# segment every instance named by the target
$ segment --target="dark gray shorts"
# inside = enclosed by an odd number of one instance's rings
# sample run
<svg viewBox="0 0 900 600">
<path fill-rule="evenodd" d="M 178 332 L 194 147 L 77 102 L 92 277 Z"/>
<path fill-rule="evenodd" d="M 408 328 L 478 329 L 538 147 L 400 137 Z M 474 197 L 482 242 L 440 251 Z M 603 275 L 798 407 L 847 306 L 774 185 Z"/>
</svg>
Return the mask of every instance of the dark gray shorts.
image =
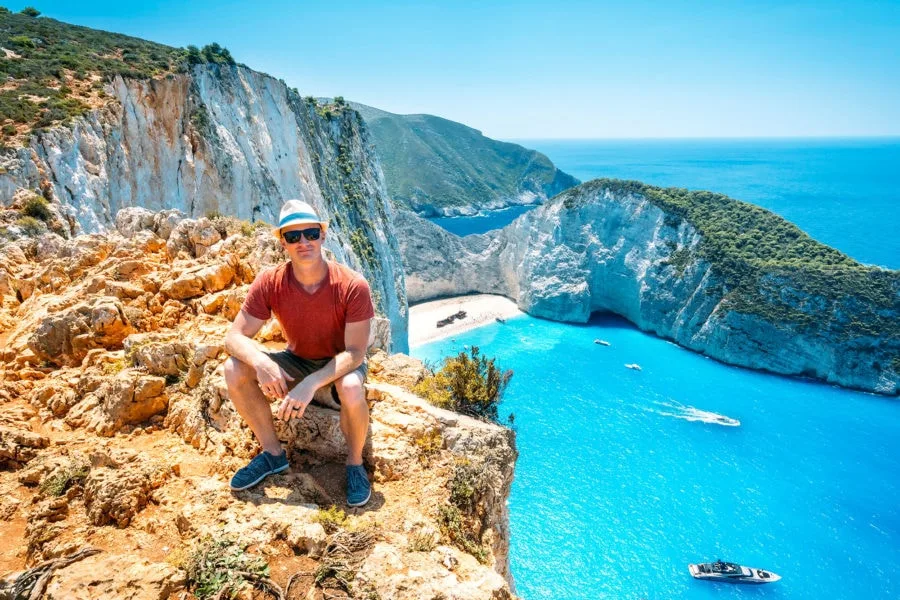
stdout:
<svg viewBox="0 0 900 600">
<path fill-rule="evenodd" d="M 266 353 L 288 374 L 295 379 L 288 381 L 287 384 L 289 391 L 303 379 L 312 373 L 319 370 L 329 363 L 333 359 L 306 359 L 298 356 L 287 350 Z M 365 382 L 367 371 L 367 363 L 364 359 L 362 364 L 353 371 L 359 373 L 363 382 Z M 329 387 L 334 402 L 340 405 L 340 399 L 336 388 L 332 382 Z M 314 398 L 314 403 L 321 404 Z"/>
</svg>

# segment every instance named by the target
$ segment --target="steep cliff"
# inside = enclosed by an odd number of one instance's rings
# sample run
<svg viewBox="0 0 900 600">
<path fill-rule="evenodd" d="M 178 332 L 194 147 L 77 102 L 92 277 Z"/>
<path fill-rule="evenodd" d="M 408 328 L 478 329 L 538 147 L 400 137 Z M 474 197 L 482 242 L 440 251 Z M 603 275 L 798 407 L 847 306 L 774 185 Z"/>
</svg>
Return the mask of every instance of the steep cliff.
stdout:
<svg viewBox="0 0 900 600">
<path fill-rule="evenodd" d="M 579 183 L 577 179 L 557 169 L 545 155 L 515 144 L 490 139 L 477 130 L 456 122 L 430 115 L 398 115 L 357 103 L 352 103 L 365 120 L 372 134 L 385 175 L 390 195 L 397 206 L 412 210 L 423 216 L 449 216 L 477 214 L 480 210 L 493 210 L 509 206 L 538 204 Z"/>
<path fill-rule="evenodd" d="M 368 276 L 379 313 L 391 319 L 394 349 L 402 352 L 406 347 L 407 308 L 399 250 L 394 233 L 391 208 L 379 166 L 363 124 L 355 110 L 336 108 L 325 116 L 276 79 L 244 67 L 224 64 L 196 66 L 188 73 L 147 80 L 114 78 L 107 89 L 114 102 L 76 118 L 67 126 L 43 130 L 32 136 L 29 148 L 7 149 L 0 159 L 0 202 L 9 207 L 19 189 L 38 189 L 64 217 L 68 233 L 102 231 L 111 224 L 120 208 L 138 206 L 153 210 L 176 209 L 191 217 L 220 214 L 256 221 L 275 222 L 283 200 L 298 197 L 312 204 L 331 225 L 325 246 L 338 259 Z"/>
<path fill-rule="evenodd" d="M 854 388 L 888 394 L 900 392 L 900 272 L 866 267 L 813 240 L 791 224 L 762 209 L 715 194 L 660 189 L 633 182 L 595 180 L 563 193 L 547 204 L 522 216 L 500 232 L 458 238 L 408 213 L 398 214 L 397 225 L 407 269 L 407 290 L 410 301 L 471 292 L 499 293 L 516 300 L 520 308 L 536 316 L 568 322 L 586 322 L 592 312 L 609 311 L 623 316 L 639 327 L 727 363 L 791 375 L 808 376 Z"/>
</svg>

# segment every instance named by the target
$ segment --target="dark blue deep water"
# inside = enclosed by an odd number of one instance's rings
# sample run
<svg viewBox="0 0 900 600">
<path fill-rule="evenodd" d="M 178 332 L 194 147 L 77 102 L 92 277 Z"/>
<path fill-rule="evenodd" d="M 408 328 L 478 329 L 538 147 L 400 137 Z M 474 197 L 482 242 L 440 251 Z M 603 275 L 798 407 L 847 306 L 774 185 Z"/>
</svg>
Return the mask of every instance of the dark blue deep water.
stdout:
<svg viewBox="0 0 900 600">
<path fill-rule="evenodd" d="M 562 170 L 584 181 L 600 177 L 637 180 L 664 187 L 672 186 L 715 191 L 768 208 L 795 223 L 817 240 L 837 248 L 863 263 L 900 268 L 900 151 L 900 138 L 852 138 L 845 139 L 665 140 L 614 140 L 584 141 L 514 140 L 523 145 L 543 152 Z M 457 234 L 478 233 L 505 226 L 516 214 L 504 220 L 500 216 L 442 220 L 441 224 Z"/>
<path fill-rule="evenodd" d="M 415 356 L 433 361 L 475 345 L 515 372 L 500 412 L 515 415 L 520 455 L 510 500 L 511 564 L 518 591 L 525 599 L 836 599 L 900 599 L 900 404 L 898 400 L 726 366 L 639 331 L 618 317 L 598 316 L 586 326 L 566 325 L 523 316 L 411 350 Z M 814 237 L 864 262 L 900 269 L 900 140 L 887 140 L 755 141 L 698 141 L 520 142 L 545 153 L 562 169 L 583 180 L 601 176 L 641 180 L 652 184 L 713 190 L 762 205 L 797 223 Z M 718 558 L 773 570 L 785 579 L 767 587 L 736 587 L 693 581 L 686 564 Z M 715 423 L 716 414 L 741 421 L 732 428 Z M 596 337 L 610 341 L 610 348 L 592 343 Z M 641 371 L 626 369 L 625 363 L 639 363 Z"/>
</svg>

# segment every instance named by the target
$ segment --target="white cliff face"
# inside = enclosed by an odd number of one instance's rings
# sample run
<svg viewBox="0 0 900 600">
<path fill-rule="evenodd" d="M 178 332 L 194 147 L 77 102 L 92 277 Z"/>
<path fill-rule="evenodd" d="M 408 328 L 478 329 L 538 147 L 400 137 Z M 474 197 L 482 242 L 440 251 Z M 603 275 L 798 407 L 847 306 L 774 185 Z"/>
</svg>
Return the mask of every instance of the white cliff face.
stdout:
<svg viewBox="0 0 900 600">
<path fill-rule="evenodd" d="M 877 337 L 848 337 L 831 334 L 824 326 L 803 327 L 793 322 L 772 322 L 760 316 L 731 310 L 725 301 L 726 290 L 709 263 L 698 257 L 699 232 L 684 219 L 668 219 L 665 211 L 641 196 L 602 188 L 575 188 L 521 217 L 501 231 L 459 238 L 406 212 L 398 217 L 402 253 L 407 266 L 408 298 L 412 302 L 443 296 L 476 292 L 501 294 L 516 300 L 521 309 L 535 316 L 567 322 L 586 322 L 592 312 L 607 311 L 621 315 L 641 328 L 727 363 L 791 375 L 810 376 L 849 387 L 888 394 L 900 392 L 900 375 L 890 365 L 900 354 L 900 341 Z M 824 316 L 835 308 L 828 305 L 821 309 Z"/>
<path fill-rule="evenodd" d="M 115 79 L 108 90 L 118 102 L 75 120 L 70 127 L 52 129 L 32 138 L 30 146 L 0 158 L 0 204 L 9 205 L 17 189 L 44 189 L 73 225 L 70 233 L 102 231 L 113 226 L 117 212 L 124 207 L 143 207 L 151 210 L 176 209 L 193 218 L 215 213 L 275 223 L 283 201 L 296 197 L 312 204 L 331 224 L 325 246 L 338 260 L 363 273 L 370 282 L 379 312 L 392 320 L 392 348 L 403 352 L 407 347 L 407 306 L 400 257 L 392 222 L 392 211 L 378 163 L 363 124 L 355 111 L 347 110 L 327 120 L 279 81 L 243 67 L 200 66 L 188 74 L 147 81 Z"/>
</svg>

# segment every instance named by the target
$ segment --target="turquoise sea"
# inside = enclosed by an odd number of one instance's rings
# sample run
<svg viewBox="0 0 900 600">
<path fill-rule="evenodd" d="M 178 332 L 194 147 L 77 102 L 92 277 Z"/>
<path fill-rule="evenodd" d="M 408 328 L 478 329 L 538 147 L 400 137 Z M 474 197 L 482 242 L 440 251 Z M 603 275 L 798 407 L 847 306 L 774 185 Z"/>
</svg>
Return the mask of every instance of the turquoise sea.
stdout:
<svg viewBox="0 0 900 600">
<path fill-rule="evenodd" d="M 587 326 L 566 325 L 524 316 L 411 350 L 414 356 L 433 361 L 475 345 L 515 372 L 501 408 L 501 415 L 514 414 L 520 455 L 510 499 L 511 565 L 518 592 L 525 600 L 621 598 L 628 599 L 715 598 L 900 599 L 900 404 L 898 400 L 726 366 L 638 330 L 618 316 L 597 314 Z M 900 144 L 869 146 L 873 159 L 848 158 L 848 144 L 811 150 L 805 142 L 795 155 L 779 144 L 770 150 L 754 140 L 752 153 L 769 157 L 754 167 L 783 175 L 754 182 L 760 196 L 775 204 L 767 206 L 811 230 L 820 226 L 817 236 L 862 261 L 900 267 L 897 236 L 900 194 L 894 181 Z M 709 152 L 680 171 L 678 157 L 660 158 L 661 147 L 650 144 L 641 161 L 639 150 L 615 152 L 602 144 L 594 155 L 580 142 L 543 147 L 532 141 L 561 168 L 584 180 L 599 175 L 641 179 L 662 185 L 707 188 L 743 197 L 722 185 L 694 184 L 699 175 L 749 189 L 737 174 L 749 166 L 725 166 L 720 180 L 702 162 L 719 163 L 740 150 L 740 145 Z M 718 558 L 776 571 L 784 580 L 767 586 L 733 586 L 696 581 L 689 576 L 686 564 Z M 814 176 L 801 185 L 789 166 L 817 164 L 810 156 L 836 156 L 834 165 L 819 167 L 822 174 L 846 171 L 849 162 L 869 174 L 864 180 L 839 182 Z M 613 172 L 593 173 L 588 169 L 613 165 L 612 154 L 622 159 Z M 716 414 L 741 421 L 737 428 L 715 424 Z M 660 181 L 641 176 L 641 172 L 659 171 Z M 832 190 L 856 190 L 851 199 Z M 627 369 L 625 363 L 640 363 L 642 371 Z M 598 338 L 610 341 L 609 347 L 593 343 Z M 804 205 L 792 208 L 789 197 Z"/>
</svg>

